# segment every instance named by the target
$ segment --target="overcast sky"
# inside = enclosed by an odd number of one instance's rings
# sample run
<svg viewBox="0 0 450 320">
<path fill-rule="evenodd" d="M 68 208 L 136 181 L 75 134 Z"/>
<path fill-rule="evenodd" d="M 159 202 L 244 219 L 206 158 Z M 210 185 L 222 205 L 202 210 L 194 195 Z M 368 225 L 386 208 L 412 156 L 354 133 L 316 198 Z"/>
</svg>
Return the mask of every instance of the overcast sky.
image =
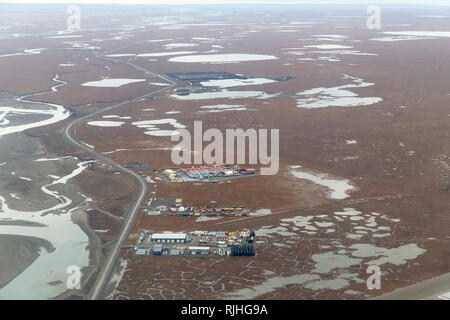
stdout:
<svg viewBox="0 0 450 320">
<path fill-rule="evenodd" d="M 419 4 L 450 5 L 450 0 L 315 0 L 317 1 L 309 0 L 282 0 L 278 1 L 274 0 L 77 0 L 1 0 L 0 3 L 60 3 L 77 4 L 100 3 L 142 4 L 228 4 L 242 3 L 245 4 L 256 4 L 260 3 L 267 4 L 290 4 L 294 3 L 304 4 L 308 3 L 317 4 L 346 4 L 361 3 L 369 5 L 374 4 L 388 3 Z"/>
</svg>

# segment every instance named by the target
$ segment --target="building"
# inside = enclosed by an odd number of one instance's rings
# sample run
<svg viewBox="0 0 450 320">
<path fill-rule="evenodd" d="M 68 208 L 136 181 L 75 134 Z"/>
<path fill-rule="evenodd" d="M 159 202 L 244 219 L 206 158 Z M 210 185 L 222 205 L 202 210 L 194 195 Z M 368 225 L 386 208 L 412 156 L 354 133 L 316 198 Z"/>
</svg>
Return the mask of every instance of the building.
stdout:
<svg viewBox="0 0 450 320">
<path fill-rule="evenodd" d="M 156 233 L 151 235 L 151 241 L 161 243 L 161 242 L 170 243 L 186 243 L 187 239 L 187 234 L 185 233 Z"/>
<path fill-rule="evenodd" d="M 142 248 L 138 248 L 135 253 L 137 256 L 142 256 L 146 255 L 147 251 L 146 249 Z"/>
<path fill-rule="evenodd" d="M 192 246 L 188 248 L 190 254 L 194 255 L 199 254 L 209 254 L 210 248 L 210 247 Z"/>
<path fill-rule="evenodd" d="M 159 215 L 162 213 L 158 210 L 150 210 L 146 213 L 150 216 L 154 216 Z"/>
</svg>

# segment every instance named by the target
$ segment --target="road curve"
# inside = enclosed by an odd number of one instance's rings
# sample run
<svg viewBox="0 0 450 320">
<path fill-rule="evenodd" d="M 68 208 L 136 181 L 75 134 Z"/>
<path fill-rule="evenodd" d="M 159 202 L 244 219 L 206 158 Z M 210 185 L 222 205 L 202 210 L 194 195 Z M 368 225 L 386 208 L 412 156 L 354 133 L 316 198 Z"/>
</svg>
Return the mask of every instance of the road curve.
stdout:
<svg viewBox="0 0 450 320">
<path fill-rule="evenodd" d="M 141 176 L 130 170 L 118 164 L 112 160 L 100 154 L 89 148 L 79 141 L 72 134 L 72 128 L 77 124 L 89 118 L 107 111 L 117 108 L 121 106 L 156 94 L 169 89 L 175 86 L 175 82 L 132 63 L 114 59 L 110 59 L 100 55 L 101 58 L 118 63 L 124 63 L 138 70 L 142 71 L 146 74 L 155 76 L 170 83 L 168 86 L 151 92 L 139 97 L 121 102 L 112 106 L 106 107 L 77 119 L 71 122 L 64 131 L 66 139 L 77 148 L 91 155 L 98 160 L 105 162 L 123 172 L 132 176 L 139 186 L 139 194 L 134 205 L 130 211 L 120 234 L 110 254 L 103 265 L 97 277 L 89 296 L 92 301 L 100 298 L 106 283 L 112 271 L 115 262 L 119 256 L 121 248 L 125 243 L 139 213 L 148 191 L 148 184 Z"/>
</svg>

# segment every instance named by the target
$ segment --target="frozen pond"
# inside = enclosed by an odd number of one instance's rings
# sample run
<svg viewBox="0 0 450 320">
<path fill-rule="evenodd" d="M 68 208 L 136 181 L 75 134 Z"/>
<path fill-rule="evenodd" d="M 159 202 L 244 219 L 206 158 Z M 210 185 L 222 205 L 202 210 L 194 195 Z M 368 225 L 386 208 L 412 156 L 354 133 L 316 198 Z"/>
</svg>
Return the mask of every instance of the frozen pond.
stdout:
<svg viewBox="0 0 450 320">
<path fill-rule="evenodd" d="M 271 79 L 261 78 L 251 78 L 247 79 L 229 79 L 211 80 L 200 82 L 201 85 L 207 87 L 212 87 L 227 88 L 240 86 L 257 85 L 258 85 L 277 82 L 277 81 Z"/>
<path fill-rule="evenodd" d="M 180 100 L 194 100 L 215 99 L 235 99 L 252 98 L 263 99 L 275 97 L 280 94 L 269 94 L 265 92 L 261 91 L 229 91 L 224 89 L 220 91 L 211 92 L 191 93 L 188 95 L 184 95 L 172 94 L 170 97 Z"/>
<path fill-rule="evenodd" d="M 217 105 L 212 105 L 202 106 L 201 109 L 207 109 L 199 112 L 206 112 L 213 113 L 229 111 L 245 111 L 248 109 L 243 105 L 232 105 L 224 104 L 221 104 Z"/>
<path fill-rule="evenodd" d="M 388 42 L 406 41 L 411 40 L 421 40 L 436 39 L 442 37 L 450 37 L 450 32 L 446 31 L 387 31 L 382 34 L 393 35 L 388 37 L 382 37 L 369 39 L 373 41 Z"/>
<path fill-rule="evenodd" d="M 159 137 L 176 135 L 180 132 L 176 130 L 169 130 L 161 129 L 161 126 L 168 125 L 176 129 L 182 129 L 187 127 L 181 124 L 175 119 L 168 118 L 166 119 L 148 120 L 133 122 L 132 124 L 139 128 L 146 129 L 145 134 L 153 136 L 161 136 Z"/>
<path fill-rule="evenodd" d="M 104 127 L 118 127 L 122 126 L 125 122 L 115 121 L 91 121 L 86 123 L 91 126 Z"/>
<path fill-rule="evenodd" d="M 149 84 L 152 84 L 150 85 L 161 86 L 167 86 L 170 84 L 166 83 L 153 82 Z"/>
<path fill-rule="evenodd" d="M 327 50 L 323 51 L 317 50 L 319 51 L 312 51 L 312 53 L 322 54 L 337 55 L 348 55 L 367 56 L 378 56 L 378 54 L 374 53 L 367 53 L 356 50 Z"/>
<path fill-rule="evenodd" d="M 312 272 L 324 273 L 328 273 L 334 269 L 339 268 L 347 268 L 353 265 L 359 264 L 363 259 L 350 257 L 344 254 L 335 254 L 333 251 L 329 252 L 317 254 L 312 255 L 311 259 L 316 262 L 315 268 Z"/>
<path fill-rule="evenodd" d="M 146 81 L 146 79 L 136 79 L 116 78 L 110 78 L 112 79 L 107 78 L 109 79 L 104 79 L 96 81 L 92 81 L 83 83 L 82 86 L 95 87 L 120 87 L 128 84 Z"/>
<path fill-rule="evenodd" d="M 349 197 L 348 192 L 354 189 L 349 180 L 336 180 L 328 178 L 328 175 L 324 174 L 315 174 L 294 170 L 289 171 L 294 177 L 311 181 L 319 185 L 327 187 L 330 190 L 329 197 L 333 199 L 344 199 Z"/>
<path fill-rule="evenodd" d="M 112 118 L 117 119 L 130 119 L 133 118 L 129 116 L 125 116 L 111 115 L 103 115 L 102 118 L 108 119 Z"/>
<path fill-rule="evenodd" d="M 339 290 L 355 284 L 364 284 L 366 277 L 360 275 L 368 266 L 373 264 L 380 265 L 381 269 L 391 275 L 398 271 L 393 266 L 399 266 L 403 270 L 409 269 L 411 263 L 417 264 L 414 260 L 427 251 L 419 246 L 412 235 L 409 244 L 405 238 L 398 243 L 395 234 L 401 226 L 400 219 L 392 217 L 387 214 L 346 207 L 339 210 L 328 210 L 321 214 L 309 215 L 299 215 L 287 218 L 282 218 L 279 223 L 261 227 L 255 231 L 259 239 L 260 243 L 271 244 L 278 247 L 289 247 L 282 254 L 288 254 L 297 250 L 308 250 L 310 254 L 306 262 L 302 261 L 302 265 L 309 265 L 307 272 L 300 270 L 298 276 L 304 274 L 320 276 L 312 281 L 300 283 L 291 283 L 299 285 L 299 291 L 302 287 L 317 291 L 326 289 L 333 290 Z M 262 288 L 260 281 L 252 288 L 248 288 L 246 292 L 238 290 L 234 292 L 246 293 L 249 297 L 255 297 L 252 293 L 258 288 Z M 262 281 L 263 284 L 283 280 L 273 272 L 265 274 L 273 277 Z M 389 237 L 384 241 L 376 243 L 375 239 Z M 273 286 L 271 291 L 268 287 L 266 293 L 275 290 L 279 286 Z M 305 248 L 315 247 L 316 244 L 320 251 Z M 327 238 L 326 234 L 331 234 L 332 238 Z M 351 291 L 345 294 L 357 294 Z"/>
<path fill-rule="evenodd" d="M 25 49 L 21 52 L 9 54 L 0 55 L 0 58 L 7 57 L 15 56 L 28 55 L 39 54 L 44 50 L 46 49 L 42 48 L 39 48 L 37 49 Z"/>
<path fill-rule="evenodd" d="M 198 44 L 192 43 L 167 43 L 169 44 L 165 44 L 164 47 L 170 49 L 175 48 L 192 47 L 198 46 Z"/>
<path fill-rule="evenodd" d="M 278 288 L 282 288 L 286 286 L 294 284 L 301 285 L 314 280 L 320 279 L 320 276 L 316 275 L 308 274 L 302 274 L 285 277 L 279 276 L 270 278 L 266 280 L 261 284 L 255 286 L 251 288 L 245 288 L 237 290 L 229 293 L 225 296 L 229 299 L 254 299 L 259 296 L 273 291 Z"/>
<path fill-rule="evenodd" d="M 214 54 L 210 55 L 195 55 L 175 57 L 168 60 L 174 62 L 197 63 L 232 63 L 239 62 L 252 61 L 273 60 L 278 58 L 272 55 L 247 54 Z"/>
<path fill-rule="evenodd" d="M 180 55 L 198 53 L 195 51 L 174 51 L 172 52 L 167 52 L 149 53 L 139 54 L 136 56 L 141 57 L 160 57 L 167 56 Z"/>
<path fill-rule="evenodd" d="M 450 31 L 392 31 L 388 32 L 384 32 L 382 33 L 392 35 L 407 36 L 430 37 L 450 37 Z"/>
<path fill-rule="evenodd" d="M 55 36 L 45 37 L 48 39 L 55 39 L 72 38 L 79 38 L 84 36 L 82 35 L 61 35 L 59 36 Z"/>
<path fill-rule="evenodd" d="M 361 271 L 373 264 L 380 265 L 383 271 L 391 272 L 392 265 L 408 269 L 408 264 L 427 251 L 418 246 L 415 241 L 398 245 L 394 240 L 385 242 L 388 247 L 372 244 L 375 238 L 388 236 L 392 238 L 400 220 L 381 213 L 359 211 L 353 208 L 343 208 L 343 211 L 331 212 L 318 215 L 298 216 L 281 219 L 278 225 L 263 226 L 255 231 L 261 242 L 259 243 L 270 243 L 278 247 L 288 247 L 288 253 L 296 249 L 302 250 L 311 245 L 318 244 L 320 251 L 312 251 L 306 264 L 303 260 L 302 265 L 311 265 L 311 270 L 291 276 L 277 276 L 272 270 L 265 273 L 270 277 L 249 288 L 234 291 L 226 295 L 230 297 L 237 296 L 241 298 L 255 298 L 261 295 L 283 287 L 289 282 L 293 285 L 314 290 L 339 290 L 354 284 L 365 284 L 365 277 L 359 278 Z M 314 276 L 312 280 L 302 281 L 305 275 Z M 323 235 L 332 233 L 333 237 L 325 241 Z M 345 293 L 361 295 L 354 291 L 349 291 Z M 342 232 L 344 226 L 350 226 L 350 230 L 346 228 L 345 232 Z M 296 246 L 299 241 L 306 241 Z M 300 280 L 290 282 L 294 279 Z M 345 238 L 345 242 L 340 241 Z"/>
<path fill-rule="evenodd" d="M 126 57 L 135 56 L 135 54 L 113 54 L 109 55 L 104 55 L 107 57 Z"/>
<path fill-rule="evenodd" d="M 376 257 L 378 258 L 367 262 L 367 264 L 371 264 L 380 265 L 387 263 L 398 265 L 402 265 L 408 262 L 406 261 L 416 259 L 420 255 L 426 252 L 426 250 L 418 247 L 415 243 L 411 243 L 399 247 L 390 249 L 381 247 L 377 247 L 371 244 L 354 244 L 349 248 L 354 249 L 352 256 L 364 258 L 369 257 Z"/>
<path fill-rule="evenodd" d="M 326 49 L 347 49 L 354 48 L 350 46 L 338 45 L 324 44 L 320 44 L 322 45 L 315 45 L 305 46 L 308 48 Z"/>
<path fill-rule="evenodd" d="M 376 38 L 369 39 L 373 41 L 388 42 L 393 42 L 404 41 L 415 40 L 434 39 L 434 38 L 427 37 L 411 36 L 394 36 L 390 37 L 386 37 Z"/>
<path fill-rule="evenodd" d="M 313 35 L 314 37 L 325 38 L 336 39 L 341 40 L 347 38 L 348 38 L 348 36 L 332 34 L 323 34 L 319 35 Z"/>
<path fill-rule="evenodd" d="M 154 40 L 148 40 L 147 42 L 151 43 L 164 42 L 171 41 L 174 39 L 152 39 Z"/>
<path fill-rule="evenodd" d="M 348 107 L 370 105 L 383 101 L 382 97 L 359 97 L 359 95 L 347 89 L 368 87 L 375 85 L 372 83 L 368 83 L 361 79 L 344 75 L 344 79 L 350 79 L 353 83 L 351 84 L 328 88 L 322 87 L 311 89 L 296 94 L 306 98 L 297 99 L 297 107 L 308 109 L 330 107 Z"/>
</svg>

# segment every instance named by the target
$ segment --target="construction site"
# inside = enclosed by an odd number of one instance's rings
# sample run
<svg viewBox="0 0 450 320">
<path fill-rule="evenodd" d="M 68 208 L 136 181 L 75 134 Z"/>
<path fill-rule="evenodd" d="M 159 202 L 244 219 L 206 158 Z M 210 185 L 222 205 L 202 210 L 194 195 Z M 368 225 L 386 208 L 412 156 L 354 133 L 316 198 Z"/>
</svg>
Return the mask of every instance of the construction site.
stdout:
<svg viewBox="0 0 450 320">
<path fill-rule="evenodd" d="M 140 257 L 151 256 L 255 256 L 255 233 L 252 229 L 248 231 L 238 231 L 234 232 L 220 231 L 195 231 L 187 233 L 173 233 L 169 232 L 159 233 L 154 233 L 150 231 L 142 231 L 137 239 L 134 249 L 135 255 Z"/>
<path fill-rule="evenodd" d="M 185 168 L 169 168 L 156 171 L 158 175 L 163 181 L 170 182 L 212 182 L 212 183 L 231 180 L 231 179 L 252 176 L 256 174 L 253 169 L 243 169 L 236 165 L 201 165 Z"/>
</svg>

